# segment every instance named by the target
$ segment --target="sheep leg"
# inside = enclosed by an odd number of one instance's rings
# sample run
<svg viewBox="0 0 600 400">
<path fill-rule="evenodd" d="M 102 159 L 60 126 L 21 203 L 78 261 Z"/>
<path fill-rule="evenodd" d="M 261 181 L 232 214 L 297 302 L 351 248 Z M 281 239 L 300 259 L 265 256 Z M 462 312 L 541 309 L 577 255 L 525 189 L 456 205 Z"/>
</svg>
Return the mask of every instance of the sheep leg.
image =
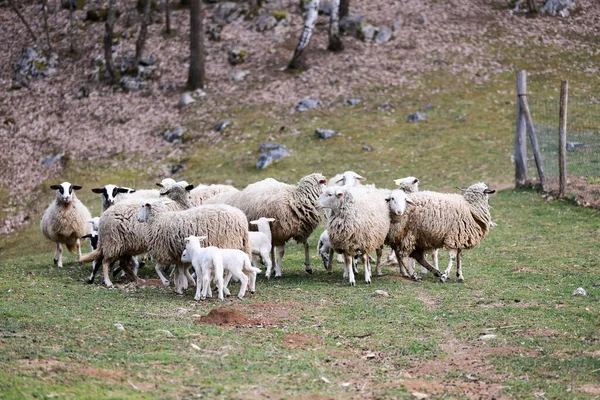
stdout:
<svg viewBox="0 0 600 400">
<path fill-rule="evenodd" d="M 305 254 L 305 271 L 310 274 L 314 273 L 313 272 L 311 264 L 308 240 L 303 241 L 303 242 Z"/>
<path fill-rule="evenodd" d="M 255 292 L 255 286 L 257 273 L 253 271 L 247 275 L 249 279 L 249 283 L 250 291 L 253 295 Z"/>
<path fill-rule="evenodd" d="M 376 249 L 376 276 L 381 276 L 381 262 L 383 250 L 383 246 L 382 246 L 378 249 Z"/>
<path fill-rule="evenodd" d="M 421 281 L 422 279 L 414 270 L 410 264 L 410 257 L 407 255 L 401 254 L 400 251 L 397 251 L 397 257 L 399 261 L 399 265 L 401 266 L 401 273 L 403 268 L 405 273 L 406 271 L 407 273 L 409 278 L 410 278 L 416 281 Z"/>
<path fill-rule="evenodd" d="M 155 270 L 161 281 L 164 286 L 167 287 L 169 286 L 169 281 L 163 274 L 163 267 L 160 263 L 156 263 L 155 268 Z"/>
<path fill-rule="evenodd" d="M 201 300 L 205 300 L 207 296 L 210 289 L 210 268 L 208 268 L 208 266 L 203 265 L 202 268 L 202 291 Z"/>
<path fill-rule="evenodd" d="M 282 265 L 282 261 L 285 251 L 285 245 L 280 245 L 282 246 L 277 246 L 278 257 L 277 260 L 275 267 L 275 279 L 280 279 L 282 276 L 282 270 L 281 272 Z"/>
<path fill-rule="evenodd" d="M 266 268 L 266 269 L 271 270 L 272 268 L 272 262 L 271 258 L 270 253 L 269 251 L 261 251 L 261 253 L 260 255 L 263 261 Z M 259 267 L 256 268 L 260 269 Z"/>
<path fill-rule="evenodd" d="M 247 287 L 249 279 L 248 278 L 242 271 L 241 269 L 232 269 L 234 270 L 230 270 L 231 274 L 237 278 L 240 282 L 240 290 L 238 294 L 238 298 L 241 299 L 244 297 Z"/>
<path fill-rule="evenodd" d="M 193 286 L 196 285 L 196 281 L 194 279 L 191 275 L 189 271 L 189 267 L 185 266 L 184 267 L 184 272 L 185 276 L 187 279 L 189 284 Z"/>
<path fill-rule="evenodd" d="M 174 272 L 174 276 L 173 281 L 174 279 L 175 293 L 178 294 L 183 294 L 184 287 L 187 283 L 187 280 L 182 270 L 184 265 L 179 264 L 179 263 L 175 265 Z"/>
<path fill-rule="evenodd" d="M 358 257 L 356 256 L 354 256 L 352 266 L 354 274 L 357 275 L 358 273 L 357 262 L 358 264 Z"/>
<path fill-rule="evenodd" d="M 57 243 L 57 246 L 55 251 L 54 260 L 54 264 L 61 268 L 63 267 L 62 260 L 62 250 L 63 252 L 62 245 L 59 243 Z"/>
<path fill-rule="evenodd" d="M 348 274 L 348 268 L 346 264 L 345 254 L 338 254 L 338 256 L 342 256 L 343 260 L 343 266 L 344 264 L 343 271 L 343 279 L 347 279 L 349 275 Z"/>
<path fill-rule="evenodd" d="M 103 270 L 104 280 L 104 284 L 109 288 L 113 287 L 114 286 L 110 279 L 109 275 L 110 265 L 111 263 L 109 259 L 105 258 L 102 260 Z"/>
<path fill-rule="evenodd" d="M 348 277 L 350 285 L 351 286 L 355 286 L 355 278 L 353 268 L 354 257 L 351 255 L 347 253 L 344 254 L 345 260 L 345 267 L 348 271 Z"/>
<path fill-rule="evenodd" d="M 202 286 L 200 279 L 201 281 L 201 270 L 199 266 L 193 265 L 195 271 L 196 279 L 196 290 L 194 300 L 196 301 L 200 300 L 201 296 Z"/>
<path fill-rule="evenodd" d="M 461 253 L 461 249 L 458 249 L 457 252 L 456 262 L 457 266 L 457 277 L 460 282 L 464 282 L 464 277 L 462 273 L 462 268 Z"/>
<path fill-rule="evenodd" d="M 99 268 L 102 264 L 103 257 L 101 257 L 99 258 L 94 260 L 92 264 L 92 271 L 90 276 L 88 277 L 87 282 L 87 283 L 92 284 L 94 281 L 95 276 L 97 273 Z"/>
<path fill-rule="evenodd" d="M 254 254 L 252 254 L 252 265 L 253 267 L 258 268 L 258 255 Z M 263 257 L 263 261 L 264 263 L 264 259 Z"/>
<path fill-rule="evenodd" d="M 224 291 L 223 287 L 224 281 L 223 272 L 221 269 L 220 273 L 216 271 L 215 272 L 215 281 L 217 288 L 218 296 L 218 300 L 223 302 L 224 298 Z"/>
<path fill-rule="evenodd" d="M 439 270 L 437 270 L 426 260 L 425 255 L 423 251 L 414 251 L 412 254 L 417 262 L 426 268 L 431 272 L 432 272 L 434 276 L 439 277 L 441 275 Z"/>
<path fill-rule="evenodd" d="M 82 257 L 81 248 L 81 242 L 79 237 L 76 242 L 76 245 L 78 253 L 79 259 Z M 79 265 L 80 267 L 84 265 L 83 264 L 82 262 L 79 262 Z"/>
<path fill-rule="evenodd" d="M 332 274 L 332 270 L 333 262 L 334 251 L 333 248 L 330 248 L 328 253 L 327 266 L 327 272 L 330 276 Z"/>
<path fill-rule="evenodd" d="M 368 253 L 362 255 L 362 261 L 364 265 L 365 273 L 365 283 L 367 284 L 371 284 L 371 272 L 370 257 Z"/>
<path fill-rule="evenodd" d="M 224 273 L 224 289 L 223 289 L 225 297 L 226 296 L 230 296 L 230 292 L 228 288 L 227 287 L 232 276 L 229 270 L 225 270 Z"/>
<path fill-rule="evenodd" d="M 432 253 L 432 257 L 434 264 L 435 269 L 438 270 L 439 270 L 438 257 L 439 249 L 435 249 Z M 460 254 L 460 249 L 459 252 Z"/>
</svg>

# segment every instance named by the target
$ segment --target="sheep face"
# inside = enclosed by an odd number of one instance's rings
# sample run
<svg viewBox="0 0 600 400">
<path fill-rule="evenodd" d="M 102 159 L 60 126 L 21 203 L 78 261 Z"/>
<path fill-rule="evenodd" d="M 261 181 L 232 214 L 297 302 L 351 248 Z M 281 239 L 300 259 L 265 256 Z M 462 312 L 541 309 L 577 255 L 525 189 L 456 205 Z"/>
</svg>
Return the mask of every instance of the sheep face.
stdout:
<svg viewBox="0 0 600 400">
<path fill-rule="evenodd" d="M 344 191 L 339 188 L 326 188 L 323 193 L 318 199 L 316 204 L 317 208 L 325 208 L 332 209 L 336 207 L 336 206 L 344 195 Z"/>
<path fill-rule="evenodd" d="M 137 217 L 138 222 L 142 223 L 146 222 L 149 218 L 150 217 L 151 207 L 152 207 L 150 203 L 145 203 L 140 206 Z"/>
<path fill-rule="evenodd" d="M 58 203 L 65 204 L 70 204 L 73 199 L 73 191 L 82 189 L 82 186 L 77 185 L 73 185 L 68 182 L 64 182 L 59 185 L 53 185 L 49 188 L 56 190 L 56 199 Z"/>
<path fill-rule="evenodd" d="M 205 236 L 187 236 L 184 241 L 185 245 L 185 249 L 182 254 L 181 261 L 188 263 L 192 262 L 191 253 L 190 248 L 196 248 L 196 249 L 201 247 L 200 242 L 208 238 Z"/>
<path fill-rule="evenodd" d="M 400 190 L 393 190 L 385 200 L 389 203 L 390 214 L 399 216 L 403 215 L 407 208 L 407 204 L 415 205 L 414 204 L 404 191 Z"/>
<path fill-rule="evenodd" d="M 484 183 L 480 182 L 475 184 L 474 184 L 465 189 L 459 188 L 464 191 L 463 195 L 468 202 L 472 204 L 483 201 L 487 204 L 488 195 L 496 192 L 490 189 Z"/>
<path fill-rule="evenodd" d="M 352 171 L 347 171 L 342 174 L 342 176 L 340 179 L 336 181 L 336 184 L 342 186 L 355 186 L 360 185 L 360 182 L 365 180 L 367 179 L 358 174 Z"/>
<path fill-rule="evenodd" d="M 99 194 L 102 194 L 104 202 L 106 205 L 110 206 L 114 205 L 116 196 L 120 193 L 131 193 L 135 192 L 135 189 L 123 187 L 119 187 L 115 185 L 109 184 L 99 188 L 92 188 L 92 192 Z"/>
<path fill-rule="evenodd" d="M 183 252 L 181 257 L 181 261 L 187 263 L 191 263 L 192 261 L 192 260 L 186 247 Z"/>
<path fill-rule="evenodd" d="M 276 221 L 276 219 L 274 218 L 270 218 L 262 217 L 257 220 L 251 221 L 248 222 L 253 225 L 257 225 L 257 226 L 263 223 L 268 225 L 270 223 Z"/>
<path fill-rule="evenodd" d="M 405 191 L 409 193 L 413 193 L 418 192 L 418 186 L 419 180 L 415 177 L 405 177 L 407 178 L 403 178 L 394 180 L 395 184 L 400 187 L 400 189 Z"/>
</svg>

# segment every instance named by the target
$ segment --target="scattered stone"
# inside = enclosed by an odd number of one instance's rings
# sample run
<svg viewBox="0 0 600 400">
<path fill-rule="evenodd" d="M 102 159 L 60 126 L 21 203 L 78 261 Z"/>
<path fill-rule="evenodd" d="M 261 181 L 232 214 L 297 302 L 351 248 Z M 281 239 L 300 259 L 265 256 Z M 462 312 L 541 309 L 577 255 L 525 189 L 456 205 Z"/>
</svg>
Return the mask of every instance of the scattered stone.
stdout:
<svg viewBox="0 0 600 400">
<path fill-rule="evenodd" d="M 567 141 L 566 146 L 567 151 L 574 151 L 578 148 L 584 148 L 586 147 L 584 143 L 576 142 L 568 142 Z"/>
<path fill-rule="evenodd" d="M 371 146 L 365 145 L 362 148 L 363 151 L 371 152 L 372 150 Z"/>
<path fill-rule="evenodd" d="M 192 95 L 194 98 L 198 98 L 206 96 L 206 92 L 205 92 L 201 89 L 196 89 L 193 93 L 192 91 Z"/>
<path fill-rule="evenodd" d="M 61 0 L 61 8 L 69 10 L 72 6 L 73 10 L 81 10 L 85 6 L 86 2 L 85 0 Z"/>
<path fill-rule="evenodd" d="M 246 50 L 236 47 L 229 52 L 228 59 L 230 64 L 233 65 L 237 65 L 245 62 L 248 54 Z"/>
<path fill-rule="evenodd" d="M 120 323 L 115 323 L 114 325 L 118 330 L 123 331 L 125 330 L 124 326 Z"/>
<path fill-rule="evenodd" d="M 140 59 L 140 65 L 147 66 L 151 66 L 155 65 L 158 61 L 158 57 L 157 57 L 153 55 L 148 55 L 150 56 L 142 56 Z"/>
<path fill-rule="evenodd" d="M 181 107 L 186 106 L 194 102 L 196 102 L 195 101 L 190 92 L 187 92 L 183 93 L 179 100 L 178 105 Z"/>
<path fill-rule="evenodd" d="M 305 98 L 300 101 L 296 107 L 295 111 L 298 112 L 302 112 L 307 110 L 314 109 L 322 105 L 321 101 L 317 99 Z"/>
<path fill-rule="evenodd" d="M 364 17 L 360 16 L 346 16 L 340 20 L 339 25 L 340 32 L 348 35 L 357 37 L 359 31 L 361 27 L 366 21 Z"/>
<path fill-rule="evenodd" d="M 217 124 L 215 128 L 218 133 L 220 133 L 224 131 L 226 127 L 232 124 L 231 121 L 227 120 L 223 121 L 221 121 Z"/>
<path fill-rule="evenodd" d="M 376 294 L 381 296 L 384 297 L 389 297 L 389 293 L 383 290 L 376 290 L 375 292 Z"/>
<path fill-rule="evenodd" d="M 315 132 L 318 137 L 324 140 L 328 139 L 331 137 L 339 134 L 339 132 L 329 129 L 325 129 L 317 128 Z"/>
<path fill-rule="evenodd" d="M 362 102 L 362 100 L 358 98 L 344 98 L 344 102 L 345 104 L 350 106 L 354 106 Z"/>
<path fill-rule="evenodd" d="M 331 380 L 330 382 L 326 377 L 322 376 L 320 378 L 324 383 L 331 384 Z"/>
<path fill-rule="evenodd" d="M 165 130 L 162 135 L 165 140 L 170 143 L 182 143 L 183 141 L 183 136 L 185 132 L 184 128 L 180 126 L 176 126 L 172 128 Z"/>
<path fill-rule="evenodd" d="M 430 103 L 429 103 L 425 105 L 425 109 L 428 110 L 433 109 L 433 105 Z"/>
<path fill-rule="evenodd" d="M 321 1 L 319 4 L 318 14 L 320 15 L 331 16 L 332 6 L 331 2 L 325 1 Z"/>
<path fill-rule="evenodd" d="M 39 53 L 32 47 L 24 47 L 21 56 L 13 65 L 13 71 L 15 80 L 22 82 L 26 82 L 33 77 L 50 77 L 56 74 L 56 68 L 58 57 L 54 52 L 47 58 Z"/>
<path fill-rule="evenodd" d="M 358 38 L 363 41 L 366 42 L 372 42 L 375 36 L 376 32 L 376 28 L 373 26 L 369 24 L 365 23 L 366 24 L 362 24 L 359 30 L 358 34 Z"/>
<path fill-rule="evenodd" d="M 260 155 L 256 165 L 257 168 L 263 170 L 272 163 L 290 155 L 293 152 L 284 145 L 279 145 L 267 143 L 263 143 L 260 147 L 261 155 Z"/>
<path fill-rule="evenodd" d="M 238 18 L 240 15 L 245 14 L 247 10 L 241 5 L 237 3 L 233 2 L 222 2 L 217 5 L 213 12 L 212 18 L 215 23 L 222 26 L 232 22 L 233 20 Z"/>
<path fill-rule="evenodd" d="M 42 162 L 42 166 L 47 167 L 52 165 L 59 161 L 64 157 L 65 153 L 61 153 L 51 156 L 45 157 Z"/>
<path fill-rule="evenodd" d="M 201 348 L 197 345 L 193 343 L 191 343 L 190 346 L 194 349 L 200 351 L 201 351 Z"/>
<path fill-rule="evenodd" d="M 587 292 L 581 286 L 574 291 L 572 295 L 575 296 L 587 296 Z"/>
<path fill-rule="evenodd" d="M 496 339 L 497 337 L 497 335 L 493 334 L 484 334 L 480 336 L 479 339 L 480 340 L 484 341 Z"/>
<path fill-rule="evenodd" d="M 249 76 L 249 71 L 239 71 L 232 73 L 229 78 L 230 81 L 243 81 L 248 74 Z"/>
<path fill-rule="evenodd" d="M 138 72 L 137 77 L 142 80 L 151 80 L 160 78 L 161 74 L 159 67 L 155 65 L 148 66 L 144 66 L 140 64 L 138 67 Z"/>
<path fill-rule="evenodd" d="M 376 358 L 376 354 L 371 352 L 371 353 L 366 354 L 365 358 L 368 359 L 372 359 Z"/>
<path fill-rule="evenodd" d="M 141 79 L 141 78 L 131 76 L 127 75 L 123 75 L 119 82 L 119 84 L 127 91 L 138 91 L 142 89 L 143 87 L 143 83 Z"/>
<path fill-rule="evenodd" d="M 175 334 L 174 336 L 170 331 L 163 329 L 158 329 L 157 332 L 164 333 L 165 333 L 167 338 L 175 338 Z"/>
<path fill-rule="evenodd" d="M 428 25 L 429 23 L 429 22 L 426 15 L 424 13 L 420 13 L 419 18 L 419 22 L 423 25 Z"/>
<path fill-rule="evenodd" d="M 76 93 L 76 97 L 77 99 L 88 98 L 91 92 L 91 89 L 87 87 L 83 86 L 78 89 Z"/>
<path fill-rule="evenodd" d="M 398 17 L 392 24 L 392 30 L 395 31 L 399 30 L 402 27 L 403 23 L 403 19 L 400 17 Z"/>
<path fill-rule="evenodd" d="M 389 27 L 385 26 L 381 26 L 377 28 L 377 33 L 375 37 L 375 43 L 385 43 L 389 41 L 392 37 L 392 31 Z"/>
<path fill-rule="evenodd" d="M 260 32 L 273 29 L 276 25 L 277 25 L 278 21 L 275 17 L 269 14 L 265 13 L 263 13 L 257 18 L 255 23 L 256 29 Z"/>
<path fill-rule="evenodd" d="M 407 122 L 417 122 L 426 120 L 428 117 L 428 115 L 424 113 L 418 111 L 416 112 L 408 115 L 407 118 Z"/>
<path fill-rule="evenodd" d="M 425 393 L 419 392 L 411 392 L 412 396 L 419 400 L 423 400 L 429 398 L 429 395 Z"/>
<path fill-rule="evenodd" d="M 184 164 L 180 164 L 176 165 L 173 165 L 170 172 L 171 172 L 171 175 L 174 175 L 183 170 L 186 169 L 186 165 Z"/>
<path fill-rule="evenodd" d="M 221 32 L 222 28 L 221 25 L 214 23 L 210 24 L 206 24 L 205 33 L 209 40 L 218 42 L 221 41 Z"/>
<path fill-rule="evenodd" d="M 575 9 L 576 5 L 573 0 L 545 0 L 544 4 L 541 8 L 539 12 L 548 14 L 554 16 L 558 15 L 564 18 L 568 17 L 571 10 Z"/>
<path fill-rule="evenodd" d="M 388 101 L 384 102 L 378 107 L 379 111 L 389 111 L 393 109 L 393 107 Z"/>
</svg>

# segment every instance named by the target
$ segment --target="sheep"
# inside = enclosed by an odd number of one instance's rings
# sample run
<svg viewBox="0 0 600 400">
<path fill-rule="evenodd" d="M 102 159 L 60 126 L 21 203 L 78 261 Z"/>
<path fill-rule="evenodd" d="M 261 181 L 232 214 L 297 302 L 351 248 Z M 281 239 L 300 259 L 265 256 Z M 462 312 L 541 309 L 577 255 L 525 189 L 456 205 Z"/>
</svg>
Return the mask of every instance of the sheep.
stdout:
<svg viewBox="0 0 600 400">
<path fill-rule="evenodd" d="M 231 278 L 234 277 L 240 281 L 241 285 L 240 290 L 237 297 L 241 299 L 244 297 L 247 286 L 249 284 L 251 293 L 255 293 L 255 287 L 257 274 L 261 273 L 260 269 L 252 266 L 248 254 L 240 250 L 223 248 L 221 251 L 225 270 L 228 271 L 224 284 L 227 287 Z"/>
<path fill-rule="evenodd" d="M 345 171 L 344 173 L 336 175 L 330 179 L 327 185 L 328 187 L 335 186 L 347 186 L 352 187 L 361 185 L 362 180 L 363 181 L 367 179 L 358 174 L 352 171 Z"/>
<path fill-rule="evenodd" d="M 117 198 L 120 194 L 133 193 L 137 190 L 131 188 L 125 187 L 119 187 L 115 185 L 111 184 L 104 185 L 106 186 L 91 189 L 94 193 L 102 195 L 101 214 L 105 211 L 111 206 L 114 205 Z"/>
<path fill-rule="evenodd" d="M 145 203 L 140 206 L 137 216 L 138 221 L 145 225 L 145 235 L 149 251 L 157 263 L 157 270 L 163 266 L 176 265 L 174 281 L 176 294 L 180 294 L 187 288 L 187 284 L 191 277 L 181 261 L 185 238 L 192 235 L 204 235 L 208 237 L 208 245 L 224 248 L 239 249 L 251 255 L 248 237 L 248 223 L 243 211 L 227 205 L 204 205 L 181 211 L 170 211 L 165 205 L 158 203 Z"/>
<path fill-rule="evenodd" d="M 487 234 L 492 224 L 489 208 L 489 194 L 496 193 L 481 182 L 472 185 L 464 190 L 463 195 L 453 194 L 447 194 L 425 191 L 409 195 L 415 206 L 410 207 L 398 223 L 393 223 L 388 236 L 389 242 L 403 266 L 412 273 L 408 258 L 412 257 L 431 272 L 443 282 L 447 281 L 454 261 L 457 265 L 457 277 L 459 281 L 464 281 L 461 262 L 461 251 L 477 247 Z M 434 268 L 425 258 L 425 252 L 443 247 L 448 250 L 450 257 L 447 269 L 442 273 Z"/>
<path fill-rule="evenodd" d="M 160 195 L 160 191 L 153 189 L 138 190 L 127 187 L 121 187 L 111 184 L 104 185 L 106 186 L 91 189 L 94 193 L 102 195 L 101 214 L 108 208 L 117 203 L 124 201 L 132 201 L 138 199 L 157 199 Z M 162 188 L 167 188 L 177 182 L 171 178 L 165 178 L 159 183 L 156 184 Z"/>
<path fill-rule="evenodd" d="M 315 206 L 316 201 L 323 189 L 323 185 L 327 183 L 327 179 L 318 172 L 304 177 L 295 185 L 286 184 L 270 178 L 251 184 L 240 192 L 218 196 L 208 199 L 205 204 L 225 203 L 237 207 L 243 211 L 249 220 L 255 220 L 261 217 L 272 217 L 277 220 L 271 225 L 272 241 L 271 259 L 275 266 L 275 279 L 282 278 L 282 261 L 285 250 L 285 243 L 292 238 L 299 243 L 303 243 L 305 252 L 305 271 L 312 274 L 308 242 L 308 237 L 318 225 L 320 220 L 320 215 Z M 277 250 L 278 257 L 274 258 Z"/>
<path fill-rule="evenodd" d="M 356 187 L 347 188 L 343 187 L 338 188 L 330 187 L 325 189 L 317 202 L 318 208 L 326 208 L 330 210 L 331 214 L 327 222 L 327 229 L 332 248 L 336 251 L 344 254 L 345 263 L 344 270 L 344 278 L 347 274 L 351 286 L 355 285 L 354 272 L 352 266 L 352 261 L 355 254 L 360 253 L 365 269 L 365 280 L 366 284 L 371 284 L 371 271 L 368 253 L 381 247 L 384 242 L 388 232 L 390 223 L 389 212 L 389 207 L 386 201 L 385 191 L 372 188 Z M 330 256 L 329 260 L 328 271 L 331 271 L 332 260 Z"/>
<path fill-rule="evenodd" d="M 204 185 L 194 188 L 195 187 L 185 181 L 181 181 L 160 190 L 161 196 L 166 196 L 172 200 L 177 202 L 186 208 L 202 205 L 206 200 L 218 195 L 223 194 L 239 192 L 236 188 L 228 185 Z"/>
<path fill-rule="evenodd" d="M 95 217 L 88 221 L 91 225 L 90 233 L 85 235 L 81 237 L 81 239 L 90 238 L 90 243 L 92 250 L 96 250 L 98 248 L 99 234 L 98 236 L 99 227 L 99 223 L 100 217 Z M 93 283 L 95 275 L 101 263 L 94 259 L 92 267 L 92 272 L 90 276 L 87 281 L 89 283 Z"/>
<path fill-rule="evenodd" d="M 58 185 L 53 185 L 49 187 L 57 192 L 54 200 L 50 204 L 45 211 L 40 222 L 40 228 L 44 236 L 49 240 L 57 244 L 54 256 L 54 264 L 61 268 L 63 267 L 62 260 L 62 244 L 65 244 L 68 250 L 73 253 L 77 252 L 81 257 L 81 245 L 80 238 L 90 232 L 90 226 L 88 222 L 91 218 L 91 214 L 87 208 L 77 197 L 74 192 L 82 189 L 82 186 L 72 184 L 68 182 L 64 182 Z"/>
<path fill-rule="evenodd" d="M 197 237 L 198 236 L 190 236 L 185 239 L 185 248 L 181 256 L 181 262 L 192 263 L 196 276 L 196 292 L 194 300 L 206 299 L 210 288 L 210 281 L 211 273 L 218 290 L 218 297 L 219 301 L 223 301 L 224 267 L 220 249 L 214 246 L 205 247 L 201 247 L 199 241 L 208 237 L 205 236 Z"/>
<path fill-rule="evenodd" d="M 271 274 L 272 264 L 270 255 L 272 248 L 270 223 L 276 220 L 273 218 L 268 218 L 262 217 L 257 220 L 249 221 L 249 224 L 257 226 L 258 232 L 250 231 L 249 236 L 250 245 L 252 253 L 252 263 L 253 267 L 257 268 L 257 260 L 260 255 L 266 268 L 266 274 L 270 276 Z"/>
</svg>

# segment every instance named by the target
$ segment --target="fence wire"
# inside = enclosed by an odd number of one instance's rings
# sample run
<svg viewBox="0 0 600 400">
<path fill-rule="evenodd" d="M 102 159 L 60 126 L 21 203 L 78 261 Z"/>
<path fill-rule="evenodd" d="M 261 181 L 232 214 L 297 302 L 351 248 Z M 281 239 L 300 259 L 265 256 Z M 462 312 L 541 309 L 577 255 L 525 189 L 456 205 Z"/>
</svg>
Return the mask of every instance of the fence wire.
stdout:
<svg viewBox="0 0 600 400">
<path fill-rule="evenodd" d="M 600 178 L 600 102 L 573 100 L 569 99 L 567 115 L 567 175 L 596 179 Z M 558 156 L 559 146 L 558 132 L 559 126 L 559 114 L 560 102 L 559 98 L 553 99 L 538 99 L 528 96 L 528 100 L 538 140 L 546 174 L 548 178 L 559 178 Z M 527 170 L 528 176 L 538 176 L 534 161 L 529 161 Z M 533 160 L 533 156 L 528 142 L 528 160 Z"/>
</svg>

